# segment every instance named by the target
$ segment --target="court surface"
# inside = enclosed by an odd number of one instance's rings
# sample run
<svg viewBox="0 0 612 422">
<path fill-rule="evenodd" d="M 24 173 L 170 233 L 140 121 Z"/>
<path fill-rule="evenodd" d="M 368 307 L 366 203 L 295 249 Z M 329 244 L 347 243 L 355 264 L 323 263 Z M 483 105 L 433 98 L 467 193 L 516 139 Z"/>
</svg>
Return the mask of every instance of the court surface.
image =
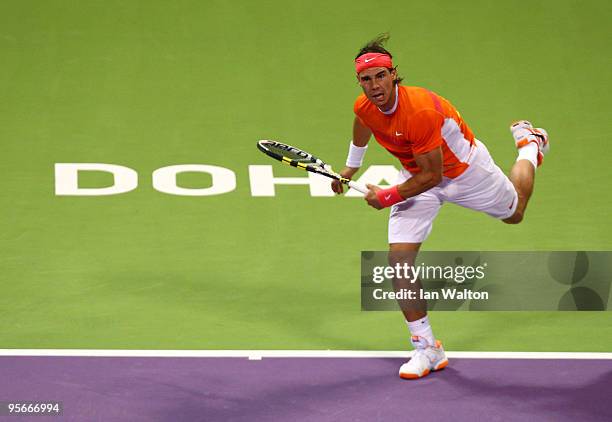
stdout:
<svg viewBox="0 0 612 422">
<path fill-rule="evenodd" d="M 487 420 L 512 421 L 538 420 L 542 421 L 609 420 L 612 416 L 609 398 L 612 394 L 612 353 L 499 353 L 449 352 L 451 365 L 420 380 L 403 380 L 396 375 L 398 367 L 407 359 L 397 357 L 400 352 L 385 352 L 263 351 L 208 351 L 117 351 L 87 351 L 91 356 L 78 356 L 78 351 L 36 352 L 38 356 L 9 356 L 6 350 L 0 358 L 1 373 L 0 396 L 44 401 L 59 400 L 63 405 L 62 420 L 163 421 L 247 421 L 251 420 L 283 421 L 287 420 L 330 421 L 342 420 L 369 421 L 402 420 L 410 419 L 467 421 L 481 419 L 485 414 Z M 471 358 L 456 356 L 479 356 Z"/>
<path fill-rule="evenodd" d="M 612 356 L 605 354 L 604 359 L 586 354 L 589 359 L 503 358 L 452 358 L 450 367 L 419 380 L 402 380 L 395 373 L 405 359 L 384 357 L 312 357 L 308 358 L 272 357 L 148 357 L 0 356 L 3 378 L 0 382 L 0 396 L 17 399 L 27 397 L 31 400 L 59 400 L 63 402 L 62 420 L 199 421 L 288 421 L 333 421 L 444 420 L 469 421 L 485 419 L 491 421 L 543 421 L 610 420 L 612 413 L 609 399 L 612 395 Z"/>
</svg>

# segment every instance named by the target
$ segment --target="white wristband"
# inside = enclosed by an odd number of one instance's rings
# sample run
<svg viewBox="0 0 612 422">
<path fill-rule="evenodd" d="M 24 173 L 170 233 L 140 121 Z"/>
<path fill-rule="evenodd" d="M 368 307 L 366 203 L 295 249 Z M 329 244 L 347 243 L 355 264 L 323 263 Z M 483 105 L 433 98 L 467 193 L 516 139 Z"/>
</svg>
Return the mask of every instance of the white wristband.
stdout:
<svg viewBox="0 0 612 422">
<path fill-rule="evenodd" d="M 349 152 L 347 158 L 346 165 L 347 167 L 356 168 L 360 168 L 362 165 L 364 156 L 368 146 L 360 147 L 354 145 L 352 140 L 350 141 Z"/>
</svg>

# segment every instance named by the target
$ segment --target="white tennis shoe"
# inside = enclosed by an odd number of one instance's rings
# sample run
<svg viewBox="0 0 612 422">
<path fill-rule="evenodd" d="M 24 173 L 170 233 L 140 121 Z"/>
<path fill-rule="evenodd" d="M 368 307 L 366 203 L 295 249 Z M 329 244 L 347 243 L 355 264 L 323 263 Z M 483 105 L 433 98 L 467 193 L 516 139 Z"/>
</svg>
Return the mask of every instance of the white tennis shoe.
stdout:
<svg viewBox="0 0 612 422">
<path fill-rule="evenodd" d="M 399 377 L 406 379 L 414 379 L 421 378 L 427 375 L 432 371 L 440 370 L 447 366 L 448 362 L 441 342 L 436 339 L 435 345 L 429 345 L 425 338 L 418 336 L 411 336 L 411 342 L 415 348 L 415 352 L 410 360 L 401 366 L 399 373 Z"/>
<path fill-rule="evenodd" d="M 542 165 L 543 157 L 550 149 L 547 131 L 541 128 L 534 128 L 530 122 L 526 120 L 520 120 L 515 122 L 510 126 L 510 130 L 513 136 L 517 150 L 532 142 L 538 146 L 538 166 Z"/>
</svg>

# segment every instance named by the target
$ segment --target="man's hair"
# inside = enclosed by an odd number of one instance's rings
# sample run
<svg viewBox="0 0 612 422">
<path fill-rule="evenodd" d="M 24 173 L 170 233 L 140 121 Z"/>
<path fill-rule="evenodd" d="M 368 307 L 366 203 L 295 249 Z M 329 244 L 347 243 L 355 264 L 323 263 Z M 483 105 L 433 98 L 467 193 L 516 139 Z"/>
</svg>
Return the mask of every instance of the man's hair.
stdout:
<svg viewBox="0 0 612 422">
<path fill-rule="evenodd" d="M 389 51 L 385 49 L 383 45 L 389 40 L 390 36 L 387 32 L 379 35 L 375 38 L 371 40 L 362 47 L 359 51 L 355 58 L 355 60 L 362 55 L 368 53 L 379 53 L 388 55 L 391 59 L 393 56 Z M 401 82 L 404 79 L 398 76 L 394 81 L 395 85 Z M 388 68 L 389 72 L 397 68 L 397 66 L 394 68 Z"/>
</svg>

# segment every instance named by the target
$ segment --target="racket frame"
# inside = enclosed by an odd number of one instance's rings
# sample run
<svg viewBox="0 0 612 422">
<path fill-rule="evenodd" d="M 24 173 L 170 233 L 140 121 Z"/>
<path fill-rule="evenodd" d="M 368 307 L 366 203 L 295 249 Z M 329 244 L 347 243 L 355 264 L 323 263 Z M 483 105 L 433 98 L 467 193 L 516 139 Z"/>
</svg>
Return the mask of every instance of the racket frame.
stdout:
<svg viewBox="0 0 612 422">
<path fill-rule="evenodd" d="M 262 152 L 271 157 L 287 165 L 300 169 L 325 176 L 336 180 L 364 194 L 368 193 L 368 189 L 364 186 L 340 175 L 332 170 L 330 166 L 320 159 L 311 154 L 296 147 L 272 140 L 259 140 L 256 147 Z M 264 145 L 271 143 L 274 146 L 279 147 L 283 150 L 291 151 L 304 158 L 298 159 L 293 159 L 271 150 Z"/>
</svg>

